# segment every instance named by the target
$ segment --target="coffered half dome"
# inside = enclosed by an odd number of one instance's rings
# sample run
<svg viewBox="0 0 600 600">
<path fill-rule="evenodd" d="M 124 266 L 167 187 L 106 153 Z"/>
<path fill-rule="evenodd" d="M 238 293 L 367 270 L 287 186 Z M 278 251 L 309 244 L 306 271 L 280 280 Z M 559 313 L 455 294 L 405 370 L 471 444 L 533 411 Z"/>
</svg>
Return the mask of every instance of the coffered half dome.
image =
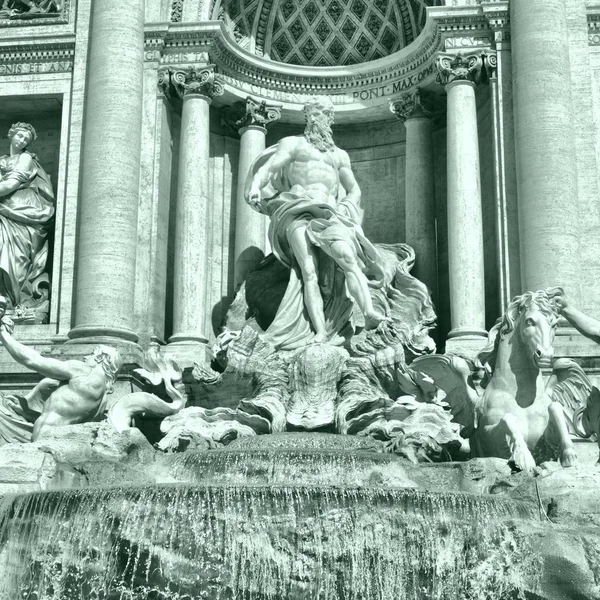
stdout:
<svg viewBox="0 0 600 600">
<path fill-rule="evenodd" d="M 342 66 L 371 61 L 391 54 L 409 45 L 419 35 L 426 21 L 426 7 L 444 4 L 442 0 L 213 0 L 212 19 L 222 19 L 230 35 L 241 47 L 260 56 L 283 63 L 310 66 Z"/>
</svg>

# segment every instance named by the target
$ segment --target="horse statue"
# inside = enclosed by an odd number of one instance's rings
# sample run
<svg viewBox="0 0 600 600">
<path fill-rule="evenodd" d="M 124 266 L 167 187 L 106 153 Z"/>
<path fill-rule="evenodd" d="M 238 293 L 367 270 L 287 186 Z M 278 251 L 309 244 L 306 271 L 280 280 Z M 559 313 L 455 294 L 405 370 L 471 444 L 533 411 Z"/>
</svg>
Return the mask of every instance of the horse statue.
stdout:
<svg viewBox="0 0 600 600">
<path fill-rule="evenodd" d="M 559 313 L 553 299 L 564 293 L 560 287 L 534 292 L 527 292 L 514 298 L 489 334 L 488 344 L 477 356 L 477 365 L 484 370 L 480 392 L 474 385 L 471 366 L 467 360 L 455 355 L 434 355 L 419 357 L 412 362 L 411 369 L 429 377 L 446 393 L 445 401 L 449 406 L 455 421 L 462 425 L 461 436 L 469 438 L 472 457 L 506 457 L 518 470 L 533 471 L 536 466 L 534 455 L 545 453 L 548 458 L 558 458 L 564 467 L 571 466 L 577 458 L 569 430 L 575 433 L 573 425 L 574 416 L 578 413 L 587 390 L 587 378 L 577 363 L 567 359 L 553 360 L 553 344 Z M 542 369 L 553 368 L 549 378 L 543 376 Z"/>
</svg>

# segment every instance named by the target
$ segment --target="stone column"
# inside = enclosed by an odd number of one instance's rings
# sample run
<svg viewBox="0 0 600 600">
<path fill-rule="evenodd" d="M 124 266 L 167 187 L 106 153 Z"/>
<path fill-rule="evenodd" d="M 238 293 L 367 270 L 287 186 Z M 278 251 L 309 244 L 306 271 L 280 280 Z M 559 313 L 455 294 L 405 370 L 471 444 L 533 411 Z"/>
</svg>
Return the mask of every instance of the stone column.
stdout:
<svg viewBox="0 0 600 600">
<path fill-rule="evenodd" d="M 254 210 L 246 202 L 244 193 L 246 181 L 251 164 L 265 149 L 267 126 L 281 117 L 280 107 L 268 106 L 264 101 L 259 102 L 248 96 L 245 102 L 237 102 L 224 112 L 224 119 L 227 124 L 238 130 L 240 137 L 240 147 L 236 204 L 234 264 L 234 284 L 236 288 L 243 282 L 248 274 L 255 269 L 265 256 L 268 224 L 268 218 Z"/>
<path fill-rule="evenodd" d="M 433 125 L 432 115 L 434 102 L 432 94 L 419 89 L 390 103 L 390 109 L 395 116 L 404 122 L 406 130 L 405 211 L 406 243 L 413 247 L 416 256 L 413 274 L 428 286 L 436 304 L 437 298 L 437 256 L 436 247 L 434 169 L 432 131 Z"/>
<path fill-rule="evenodd" d="M 223 94 L 223 86 L 216 80 L 213 64 L 202 67 L 172 72 L 171 79 L 176 90 L 183 100 L 181 128 L 175 234 L 174 285 L 173 304 L 173 334 L 169 340 L 170 344 L 194 345 L 207 342 L 210 308 L 207 304 L 209 267 L 208 228 L 209 153 L 210 149 L 209 108 L 213 97 Z"/>
<path fill-rule="evenodd" d="M 108 339 L 135 342 L 138 336 L 133 332 L 137 223 L 140 168 L 144 44 L 144 0 L 134 0 L 125 3 L 120 0 L 94 0 L 92 7 L 82 158 L 78 242 L 76 254 L 76 271 L 74 325 L 68 336 L 77 342 L 92 342 Z"/>
<path fill-rule="evenodd" d="M 481 55 L 452 55 L 441 55 L 437 60 L 438 82 L 445 86 L 447 94 L 447 195 L 448 242 L 451 321 L 452 329 L 448 337 L 477 341 L 486 336 L 483 236 L 477 114 L 475 96 L 475 84 L 479 78 L 482 64 Z"/>
<path fill-rule="evenodd" d="M 579 226 L 577 216 L 578 186 L 569 54 L 569 37 L 567 29 L 565 0 L 518 0 L 510 3 L 510 20 L 511 24 L 517 182 L 521 252 L 521 273 L 523 290 L 536 290 L 555 285 L 564 285 L 574 304 L 578 305 L 580 300 L 579 249 Z"/>
</svg>

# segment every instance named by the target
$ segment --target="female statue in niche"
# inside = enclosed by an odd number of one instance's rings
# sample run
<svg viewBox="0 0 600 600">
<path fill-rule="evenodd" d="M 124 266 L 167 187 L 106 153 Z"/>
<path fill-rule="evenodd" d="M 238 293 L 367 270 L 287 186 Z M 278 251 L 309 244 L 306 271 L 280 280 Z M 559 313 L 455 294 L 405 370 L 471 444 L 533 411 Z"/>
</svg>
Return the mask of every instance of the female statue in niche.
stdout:
<svg viewBox="0 0 600 600">
<path fill-rule="evenodd" d="M 47 236 L 49 224 L 54 214 L 54 196 L 49 176 L 41 166 L 35 154 L 26 149 L 37 137 L 35 130 L 29 123 L 15 123 L 7 133 L 10 141 L 9 155 L 0 156 L 0 294 L 7 297 L 17 319 L 33 322 L 41 322 L 47 314 L 48 293 L 47 288 L 48 276 L 44 273 L 48 255 L 48 243 Z"/>
</svg>

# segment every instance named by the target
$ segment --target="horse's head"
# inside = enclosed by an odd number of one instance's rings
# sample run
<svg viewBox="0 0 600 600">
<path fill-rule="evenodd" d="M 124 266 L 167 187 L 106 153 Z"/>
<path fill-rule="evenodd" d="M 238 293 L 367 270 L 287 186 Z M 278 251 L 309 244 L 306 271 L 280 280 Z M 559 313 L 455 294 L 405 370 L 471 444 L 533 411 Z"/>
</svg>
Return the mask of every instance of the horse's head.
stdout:
<svg viewBox="0 0 600 600">
<path fill-rule="evenodd" d="M 550 315 L 544 312 L 537 302 L 533 302 L 530 306 L 524 309 L 519 316 L 516 326 L 520 339 L 530 352 L 532 360 L 536 367 L 550 367 L 554 354 L 554 350 L 553 345 L 557 320 L 556 316 Z"/>
<path fill-rule="evenodd" d="M 547 367 L 551 365 L 554 354 L 553 344 L 559 313 L 553 299 L 564 292 L 559 288 L 552 288 L 535 292 L 527 292 L 514 298 L 509 305 L 499 326 L 499 332 L 501 337 L 514 330 L 521 342 L 525 347 L 528 355 L 533 364 L 539 368 Z"/>
</svg>

